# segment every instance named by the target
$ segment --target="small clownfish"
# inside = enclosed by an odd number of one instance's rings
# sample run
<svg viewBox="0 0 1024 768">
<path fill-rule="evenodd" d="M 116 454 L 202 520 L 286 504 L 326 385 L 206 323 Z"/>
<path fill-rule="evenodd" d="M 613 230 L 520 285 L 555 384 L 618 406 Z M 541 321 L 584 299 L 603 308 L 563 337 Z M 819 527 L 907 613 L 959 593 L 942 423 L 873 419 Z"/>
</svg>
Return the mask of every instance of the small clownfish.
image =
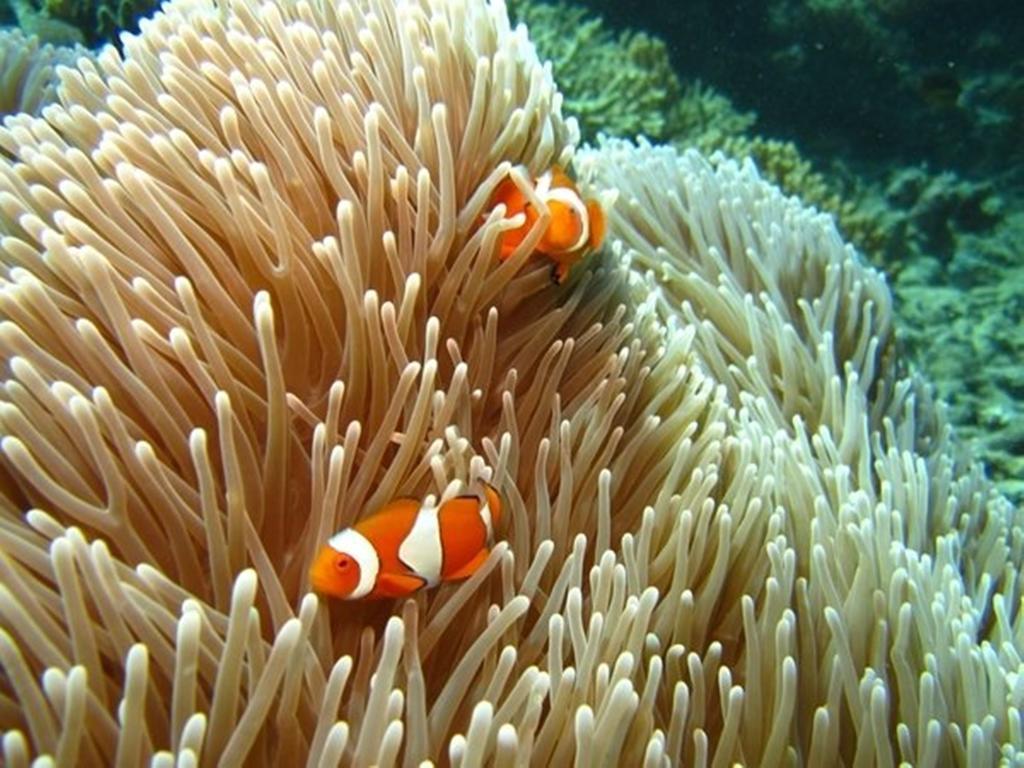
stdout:
<svg viewBox="0 0 1024 768">
<path fill-rule="evenodd" d="M 483 484 L 480 494 L 458 496 L 435 506 L 427 506 L 414 499 L 402 498 L 392 501 L 373 514 L 332 536 L 316 557 L 310 569 L 310 581 L 317 592 L 334 597 L 349 600 L 398 598 L 406 596 L 422 588 L 467 578 L 483 565 L 490 553 L 495 527 L 500 523 L 501 503 L 497 492 L 489 484 Z"/>
<path fill-rule="evenodd" d="M 601 247 L 605 232 L 605 216 L 600 204 L 594 199 L 583 200 L 574 182 L 556 165 L 533 181 L 535 193 L 548 209 L 550 220 L 534 252 L 543 255 L 555 262 L 552 274 L 553 281 L 560 285 L 565 281 L 572 266 L 589 253 Z M 522 226 L 502 233 L 500 257 L 502 261 L 508 258 L 524 239 L 540 216 L 538 212 L 511 178 L 505 178 L 497 187 L 491 198 L 491 209 L 502 202 L 506 208 L 506 217 L 510 218 L 523 212 L 526 220 Z"/>
</svg>

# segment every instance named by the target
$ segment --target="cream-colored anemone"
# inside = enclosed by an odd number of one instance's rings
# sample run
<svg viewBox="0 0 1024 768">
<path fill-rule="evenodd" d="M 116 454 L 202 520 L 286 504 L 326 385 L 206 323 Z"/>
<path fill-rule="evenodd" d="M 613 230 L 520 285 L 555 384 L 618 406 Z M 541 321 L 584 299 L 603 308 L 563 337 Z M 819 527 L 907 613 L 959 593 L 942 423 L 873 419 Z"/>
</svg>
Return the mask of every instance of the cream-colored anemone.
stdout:
<svg viewBox="0 0 1024 768">
<path fill-rule="evenodd" d="M 719 683 L 722 699 L 738 705 L 735 734 L 745 763 L 770 765 L 787 753 L 813 766 L 836 760 L 856 764 L 992 764 L 998 757 L 1021 760 L 1023 690 L 1018 685 L 1022 632 L 1018 571 L 1024 552 L 1022 513 L 993 491 L 976 465 L 957 459 L 942 417 L 921 382 L 898 367 L 890 335 L 890 297 L 882 279 L 840 241 L 830 220 L 760 180 L 752 165 L 615 141 L 577 157 L 591 185 L 620 192 L 610 225 L 616 251 L 630 263 L 667 325 L 681 323 L 693 330 L 695 357 L 728 394 L 727 431 L 759 450 L 748 458 L 765 479 L 764 502 L 776 526 L 747 566 L 766 558 L 776 569 L 758 589 L 741 598 L 715 632 L 734 663 Z M 784 725 L 765 711 L 771 702 Z"/>
<path fill-rule="evenodd" d="M 38 114 L 43 107 L 57 100 L 56 87 L 57 83 L 56 68 L 60 65 L 72 65 L 79 57 L 92 55 L 87 49 L 80 46 L 65 46 L 42 43 L 36 35 L 26 34 L 19 28 L 0 28 L 0 116 L 21 112 Z"/>
<path fill-rule="evenodd" d="M 124 49 L 64 78 L 64 106 L 8 123 L 0 144 L 18 160 L 0 167 L 4 384 L 0 403 L 0 722 L 7 765 L 50 754 L 58 764 L 378 764 L 704 764 L 906 760 L 918 763 L 979 760 L 999 741 L 1008 753 L 1021 747 L 1016 687 L 1019 532 L 1010 511 L 976 475 L 952 462 L 941 424 L 892 366 L 886 288 L 841 245 L 830 225 L 740 168 L 618 143 L 583 155 L 581 169 L 600 192 L 618 191 L 610 255 L 560 290 L 528 258 L 538 230 L 502 265 L 496 239 L 511 224 L 485 207 L 498 181 L 569 159 L 576 131 L 523 32 L 510 29 L 502 6 L 470 1 L 213 4 L 173 0 Z M 478 476 L 497 485 L 508 509 L 503 542 L 475 577 L 393 604 L 317 604 L 304 578 L 313 551 L 331 533 L 396 494 L 451 494 Z"/>
</svg>

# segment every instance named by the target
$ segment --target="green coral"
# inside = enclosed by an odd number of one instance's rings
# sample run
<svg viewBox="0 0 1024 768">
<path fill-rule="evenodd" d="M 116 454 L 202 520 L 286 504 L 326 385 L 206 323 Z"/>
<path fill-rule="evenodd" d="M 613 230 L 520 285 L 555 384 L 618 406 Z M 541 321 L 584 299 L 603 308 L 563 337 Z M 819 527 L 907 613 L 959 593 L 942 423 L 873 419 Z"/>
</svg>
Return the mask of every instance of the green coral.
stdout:
<svg viewBox="0 0 1024 768">
<path fill-rule="evenodd" d="M 9 0 L 8 5 L 18 23 L 18 27 L 25 35 L 36 38 L 40 43 L 61 46 L 68 46 L 79 45 L 85 43 L 85 37 L 77 26 L 59 18 L 54 17 L 44 9 L 40 9 L 29 0 Z"/>
<path fill-rule="evenodd" d="M 38 0 L 41 4 L 38 15 L 55 22 L 59 22 L 78 30 L 84 41 L 94 45 L 115 39 L 118 33 L 135 25 L 138 19 L 151 13 L 159 5 L 159 0 Z M 26 4 L 30 0 L 15 0 Z"/>
<path fill-rule="evenodd" d="M 671 140 L 678 145 L 693 146 L 708 154 L 723 147 L 729 142 L 745 135 L 757 120 L 755 113 L 739 111 L 729 98 L 715 89 L 697 81 L 686 86 L 680 99 L 673 105 L 669 121 L 671 128 Z"/>
<path fill-rule="evenodd" d="M 1020 259 L 1020 244 L 1024 236 L 1024 190 L 966 178 L 950 172 L 933 172 L 921 166 L 892 170 L 885 179 L 866 186 L 865 204 L 885 233 L 887 245 L 878 260 L 889 273 L 901 320 L 900 337 L 910 355 L 925 372 L 948 407 L 959 435 L 985 463 L 1001 491 L 1017 502 L 1024 500 L 1024 266 Z"/>
<path fill-rule="evenodd" d="M 606 28 L 603 21 L 584 8 L 565 4 L 550 5 L 533 0 L 517 0 L 509 4 L 510 15 L 526 25 L 542 59 L 549 60 L 560 89 L 565 95 L 564 111 L 578 119 L 583 138 L 592 141 L 598 133 L 631 138 L 641 134 L 656 140 L 667 139 L 670 131 L 669 113 L 681 93 L 680 83 L 672 68 L 665 43 L 661 39 L 638 32 L 628 31 L 615 35 Z"/>
</svg>

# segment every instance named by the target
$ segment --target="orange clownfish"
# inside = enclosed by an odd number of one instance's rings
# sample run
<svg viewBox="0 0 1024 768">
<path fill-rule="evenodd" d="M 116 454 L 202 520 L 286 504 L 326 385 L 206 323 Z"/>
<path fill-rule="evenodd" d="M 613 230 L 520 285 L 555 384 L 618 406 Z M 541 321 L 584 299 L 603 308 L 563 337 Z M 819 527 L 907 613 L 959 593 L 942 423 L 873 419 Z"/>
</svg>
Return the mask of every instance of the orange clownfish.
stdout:
<svg viewBox="0 0 1024 768">
<path fill-rule="evenodd" d="M 599 203 L 594 199 L 584 200 L 573 182 L 557 164 L 534 181 L 534 190 L 537 196 L 547 207 L 551 219 L 535 250 L 556 263 L 552 273 L 553 280 L 560 285 L 565 281 L 572 266 L 590 252 L 600 248 L 605 232 L 605 215 Z M 497 187 L 491 198 L 491 208 L 503 202 L 506 208 L 506 217 L 510 218 L 521 213 L 525 215 L 525 224 L 502 235 L 500 256 L 501 260 L 507 259 L 529 233 L 540 215 L 511 178 L 505 178 Z"/>
<path fill-rule="evenodd" d="M 394 598 L 404 597 L 422 588 L 467 578 L 483 565 L 489 555 L 495 528 L 500 523 L 501 503 L 498 494 L 490 485 L 483 484 L 480 494 L 458 496 L 435 506 L 427 506 L 414 499 L 402 498 L 392 501 L 373 514 L 332 536 L 316 557 L 310 569 L 310 579 L 315 590 L 326 595 L 347 600 Z"/>
</svg>

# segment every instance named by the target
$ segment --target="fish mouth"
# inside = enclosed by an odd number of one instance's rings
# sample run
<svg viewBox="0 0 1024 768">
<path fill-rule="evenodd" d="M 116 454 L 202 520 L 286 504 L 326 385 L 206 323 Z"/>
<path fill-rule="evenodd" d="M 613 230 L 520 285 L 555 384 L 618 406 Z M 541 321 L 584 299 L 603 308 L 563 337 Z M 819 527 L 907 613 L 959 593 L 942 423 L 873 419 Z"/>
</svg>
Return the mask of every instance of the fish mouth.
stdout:
<svg viewBox="0 0 1024 768">
<path fill-rule="evenodd" d="M 341 598 L 345 597 L 339 591 L 334 565 L 334 556 L 329 548 L 325 548 L 320 551 L 310 567 L 309 574 L 309 579 L 314 591 L 321 594 Z"/>
</svg>

